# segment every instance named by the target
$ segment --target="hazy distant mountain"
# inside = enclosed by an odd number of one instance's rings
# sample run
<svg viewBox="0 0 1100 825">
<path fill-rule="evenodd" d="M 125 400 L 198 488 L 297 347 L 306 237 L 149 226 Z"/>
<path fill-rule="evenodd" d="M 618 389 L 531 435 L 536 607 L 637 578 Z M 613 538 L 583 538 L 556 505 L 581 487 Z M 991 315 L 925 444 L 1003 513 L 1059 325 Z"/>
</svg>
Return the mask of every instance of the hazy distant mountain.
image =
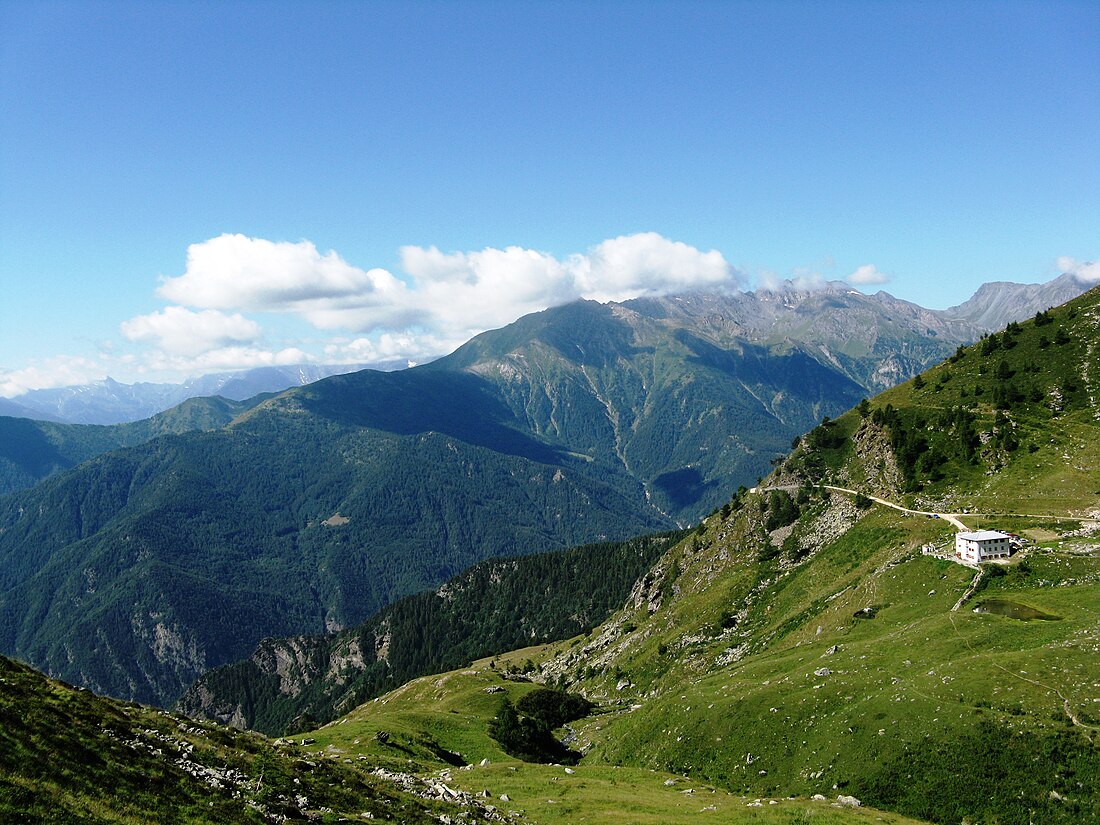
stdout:
<svg viewBox="0 0 1100 825">
<path fill-rule="evenodd" d="M 0 416 L 4 416 L 35 419 L 42 421 L 60 421 L 60 419 L 47 413 L 36 410 L 10 399 L 4 398 L 0 398 Z"/>
<path fill-rule="evenodd" d="M 145 443 L 158 436 L 219 428 L 267 396 L 262 395 L 246 401 L 234 401 L 219 397 L 207 398 L 191 398 L 172 408 L 142 421 L 111 425 L 90 425 L 61 423 L 0 415 L 0 496 L 26 488 L 49 476 L 112 450 Z"/>
<path fill-rule="evenodd" d="M 1060 305 L 1076 297 L 1095 285 L 1082 281 L 1070 273 L 1066 273 L 1051 281 L 1043 284 L 1020 284 L 1008 282 L 994 282 L 983 284 L 968 301 L 938 313 L 944 317 L 968 321 L 988 332 L 999 330 L 1012 321 L 1020 321 L 1033 316 L 1036 312 Z"/>
<path fill-rule="evenodd" d="M 300 386 L 333 375 L 356 371 L 367 365 L 304 365 L 261 367 L 242 371 L 206 375 L 177 384 L 144 382 L 125 385 L 110 378 L 91 384 L 30 391 L 9 402 L 16 407 L 0 406 L 0 414 L 80 424 L 117 424 L 145 419 L 175 406 L 188 398 L 218 395 L 233 400 L 244 400 L 262 393 L 278 392 L 294 386 Z M 404 368 L 406 362 L 372 365 L 382 369 Z"/>
</svg>

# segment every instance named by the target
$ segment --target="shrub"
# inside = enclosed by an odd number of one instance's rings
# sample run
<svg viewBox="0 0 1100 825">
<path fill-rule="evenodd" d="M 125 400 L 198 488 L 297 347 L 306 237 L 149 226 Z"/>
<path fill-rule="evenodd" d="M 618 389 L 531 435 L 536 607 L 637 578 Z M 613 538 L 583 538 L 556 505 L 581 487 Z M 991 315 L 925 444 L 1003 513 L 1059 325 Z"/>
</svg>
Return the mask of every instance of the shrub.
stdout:
<svg viewBox="0 0 1100 825">
<path fill-rule="evenodd" d="M 517 702 L 516 707 L 518 711 L 536 720 L 548 730 L 552 730 L 561 727 L 569 722 L 583 718 L 589 714 L 594 707 L 592 703 L 583 696 L 558 689 L 540 688 L 525 695 Z"/>
<path fill-rule="evenodd" d="M 773 490 L 769 492 L 768 503 L 769 514 L 765 526 L 769 532 L 789 525 L 795 522 L 800 514 L 800 509 L 787 491 L 783 490 Z"/>
</svg>

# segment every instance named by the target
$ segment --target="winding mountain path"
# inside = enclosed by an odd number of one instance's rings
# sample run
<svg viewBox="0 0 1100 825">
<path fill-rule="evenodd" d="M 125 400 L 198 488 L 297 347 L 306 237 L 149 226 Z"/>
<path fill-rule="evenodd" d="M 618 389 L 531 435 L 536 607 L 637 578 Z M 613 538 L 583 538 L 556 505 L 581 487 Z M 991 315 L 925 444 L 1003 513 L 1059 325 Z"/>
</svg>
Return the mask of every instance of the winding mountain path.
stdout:
<svg viewBox="0 0 1100 825">
<path fill-rule="evenodd" d="M 960 520 L 961 513 L 943 513 L 910 509 L 872 495 L 863 494 L 872 501 L 905 513 L 937 517 L 945 520 L 962 531 L 970 529 Z M 854 495 L 860 495 L 859 491 L 830 485 L 815 485 L 821 488 L 848 493 Z"/>
<path fill-rule="evenodd" d="M 970 529 L 960 520 L 961 513 L 943 513 L 910 509 L 884 499 L 855 490 L 826 484 L 813 485 L 820 489 L 827 489 L 850 494 L 854 496 L 862 494 L 867 498 L 875 502 L 907 514 L 924 515 L 943 519 L 962 531 Z M 784 490 L 789 491 L 798 489 L 796 485 L 785 485 L 787 486 L 753 487 L 749 492 L 764 492 L 772 490 Z"/>
<path fill-rule="evenodd" d="M 970 530 L 961 520 L 962 515 L 972 518 L 1015 518 L 1044 519 L 1057 521 L 1074 520 L 1079 520 L 1085 523 L 1090 523 L 1095 520 L 1072 514 L 1063 515 L 1022 513 L 1010 512 L 995 512 L 947 513 L 909 509 L 892 502 L 864 493 L 866 497 L 882 505 L 910 514 L 916 514 L 937 517 L 947 521 L 962 531 Z M 860 491 L 829 485 L 813 485 L 817 487 L 858 495 Z"/>
</svg>

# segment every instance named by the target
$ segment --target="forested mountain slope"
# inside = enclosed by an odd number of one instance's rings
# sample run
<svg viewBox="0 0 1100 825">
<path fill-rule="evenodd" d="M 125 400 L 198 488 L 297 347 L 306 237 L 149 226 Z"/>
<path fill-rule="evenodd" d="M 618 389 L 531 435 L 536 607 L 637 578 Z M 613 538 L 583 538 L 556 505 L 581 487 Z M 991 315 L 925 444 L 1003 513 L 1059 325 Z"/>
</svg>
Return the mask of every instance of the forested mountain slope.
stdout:
<svg viewBox="0 0 1100 825">
<path fill-rule="evenodd" d="M 689 325 L 659 321 L 620 305 L 580 302 L 525 317 L 509 327 L 478 336 L 453 354 L 422 369 L 436 373 L 459 371 L 483 379 L 522 427 L 541 440 L 610 467 L 642 483 L 647 498 L 660 513 L 689 524 L 721 502 L 726 488 L 752 479 L 766 470 L 770 459 L 788 450 L 790 439 L 829 412 L 847 408 L 864 394 L 864 388 L 799 348 L 784 347 L 781 351 L 733 338 L 721 345 L 694 332 Z"/>
<path fill-rule="evenodd" d="M 235 417 L 263 399 L 259 396 L 247 401 L 232 401 L 221 397 L 191 398 L 173 408 L 147 419 L 128 424 L 102 425 L 67 424 L 34 420 L 21 417 L 0 417 L 0 496 L 29 487 L 44 478 L 111 450 L 142 444 L 161 435 L 222 428 Z"/>
<path fill-rule="evenodd" d="M 430 403 L 409 385 L 420 377 L 411 371 L 391 396 L 375 382 L 360 404 L 325 406 L 332 397 L 320 390 L 272 400 L 225 430 L 160 438 L 140 447 L 109 453 L 3 500 L 0 508 L 0 644 L 6 649 L 72 681 L 106 692 L 161 703 L 170 701 L 209 667 L 246 657 L 262 637 L 338 629 L 361 621 L 383 604 L 444 580 L 489 554 L 516 555 L 600 537 L 639 534 L 668 524 L 645 506 L 640 490 L 617 477 L 605 482 L 590 462 L 567 457 L 493 420 L 493 408 L 480 404 L 481 417 L 444 416 L 444 402 L 478 390 L 478 380 L 452 375 L 446 388 L 431 378 L 421 389 L 441 393 Z M 420 428 L 403 403 L 435 410 L 441 430 Z M 343 384 L 328 389 L 347 402 L 346 392 L 357 388 Z"/>
<path fill-rule="evenodd" d="M 566 638 L 592 629 L 620 605 L 637 578 L 682 535 L 678 532 L 516 558 L 487 560 L 443 584 L 440 588 L 400 599 L 355 628 L 328 636 L 264 640 L 248 660 L 209 671 L 185 693 L 177 707 L 185 713 L 275 735 L 327 722 L 365 701 L 425 673 L 446 671 L 480 658 L 520 647 Z"/>
</svg>

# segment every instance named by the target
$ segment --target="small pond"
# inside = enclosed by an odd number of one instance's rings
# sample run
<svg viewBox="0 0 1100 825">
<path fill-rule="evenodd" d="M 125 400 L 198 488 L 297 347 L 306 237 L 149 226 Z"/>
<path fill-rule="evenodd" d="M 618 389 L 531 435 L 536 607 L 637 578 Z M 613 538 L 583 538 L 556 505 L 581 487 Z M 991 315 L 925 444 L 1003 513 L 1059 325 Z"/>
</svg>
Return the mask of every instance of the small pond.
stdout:
<svg viewBox="0 0 1100 825">
<path fill-rule="evenodd" d="M 974 612 L 984 614 L 994 614 L 1025 621 L 1037 620 L 1052 621 L 1061 620 L 1061 616 L 1045 613 L 1033 607 L 1005 599 L 995 598 L 986 600 L 974 608 Z"/>
</svg>

